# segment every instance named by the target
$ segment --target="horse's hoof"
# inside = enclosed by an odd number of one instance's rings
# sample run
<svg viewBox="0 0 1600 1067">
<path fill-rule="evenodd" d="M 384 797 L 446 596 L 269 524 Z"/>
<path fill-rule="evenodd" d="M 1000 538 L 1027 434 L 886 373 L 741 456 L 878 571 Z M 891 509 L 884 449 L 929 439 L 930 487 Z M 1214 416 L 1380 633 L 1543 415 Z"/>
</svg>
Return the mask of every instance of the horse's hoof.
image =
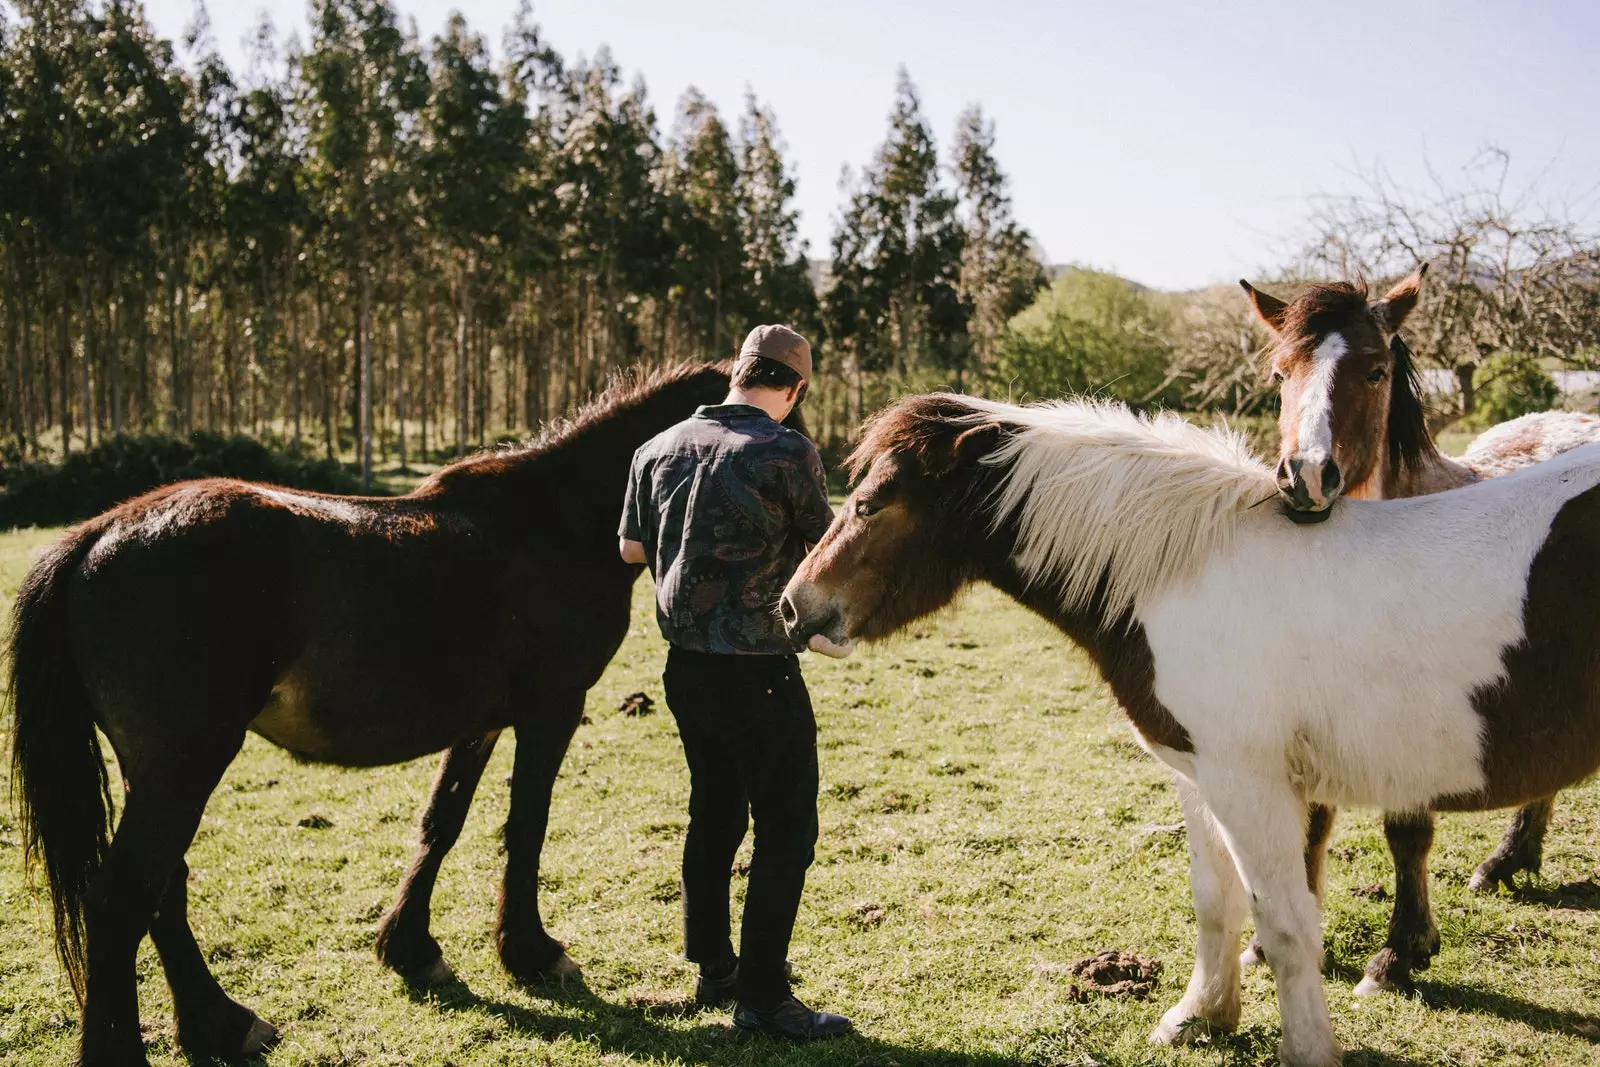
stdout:
<svg viewBox="0 0 1600 1067">
<path fill-rule="evenodd" d="M 1479 868 L 1469 880 L 1468 887 L 1473 892 L 1486 895 L 1496 893 L 1502 883 L 1502 879 L 1498 875 Z M 1510 888 L 1509 879 L 1504 883 Z"/>
<path fill-rule="evenodd" d="M 1149 1043 L 1157 1045 L 1168 1046 L 1193 1044 L 1217 1034 L 1230 1032 L 1236 1028 L 1239 1012 L 1237 1005 L 1231 1011 L 1224 1006 L 1220 1011 L 1220 1018 L 1209 1018 L 1197 1013 L 1197 1009 L 1180 1002 L 1164 1014 L 1159 1024 L 1150 1034 Z"/>
<path fill-rule="evenodd" d="M 1290 1049 L 1287 1042 L 1281 1042 L 1279 1048 L 1279 1061 L 1282 1067 L 1340 1067 L 1343 1057 L 1342 1049 L 1335 1041 L 1329 1049 L 1299 1051 Z"/>
<path fill-rule="evenodd" d="M 253 1020 L 241 1046 L 241 1059 L 251 1059 L 257 1057 L 277 1043 L 279 1039 L 278 1031 L 271 1025 L 257 1016 Z"/>
<path fill-rule="evenodd" d="M 1208 1020 L 1197 1016 L 1179 1019 L 1171 1022 L 1165 1019 L 1149 1035 L 1149 1044 L 1165 1046 L 1191 1045 L 1212 1035 L 1212 1026 Z"/>
<path fill-rule="evenodd" d="M 1360 982 L 1354 987 L 1353 994 L 1358 997 L 1370 997 L 1399 991 L 1395 985 L 1383 979 L 1374 977 L 1370 975 L 1364 975 Z"/>
<path fill-rule="evenodd" d="M 543 983 L 563 985 L 572 980 L 581 979 L 582 971 L 578 964 L 564 951 L 559 958 L 538 973 L 535 980 Z"/>
<path fill-rule="evenodd" d="M 421 970 L 417 977 L 418 984 L 425 985 L 439 985 L 449 983 L 456 980 L 456 974 L 447 962 L 441 956 Z"/>
</svg>

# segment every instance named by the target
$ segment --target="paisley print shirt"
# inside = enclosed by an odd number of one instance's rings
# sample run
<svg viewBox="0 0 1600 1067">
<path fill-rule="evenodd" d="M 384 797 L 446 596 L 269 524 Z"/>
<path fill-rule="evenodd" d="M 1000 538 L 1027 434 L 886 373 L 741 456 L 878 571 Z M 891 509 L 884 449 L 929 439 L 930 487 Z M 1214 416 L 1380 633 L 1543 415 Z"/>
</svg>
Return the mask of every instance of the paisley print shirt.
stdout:
<svg viewBox="0 0 1600 1067">
<path fill-rule="evenodd" d="M 663 636 L 672 644 L 691 651 L 730 654 L 788 654 L 796 650 L 777 615 L 777 599 L 811 544 L 819 541 L 832 519 L 821 461 L 815 446 L 804 436 L 777 423 L 758 407 L 738 403 L 699 407 L 695 415 L 649 440 L 633 457 L 620 528 L 621 537 L 642 543 L 656 585 L 657 619 Z"/>
</svg>

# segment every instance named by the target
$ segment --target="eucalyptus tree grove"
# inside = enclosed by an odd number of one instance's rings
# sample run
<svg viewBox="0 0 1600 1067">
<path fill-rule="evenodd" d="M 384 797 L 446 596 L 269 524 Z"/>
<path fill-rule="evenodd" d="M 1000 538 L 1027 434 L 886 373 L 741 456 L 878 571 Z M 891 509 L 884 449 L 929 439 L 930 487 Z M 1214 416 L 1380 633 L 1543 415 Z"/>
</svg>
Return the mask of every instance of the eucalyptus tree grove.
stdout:
<svg viewBox="0 0 1600 1067">
<path fill-rule="evenodd" d="M 794 176 L 773 113 L 752 95 L 732 119 L 691 88 L 663 132 L 642 78 L 628 80 L 608 52 L 564 58 L 523 6 L 495 49 L 457 13 L 434 36 L 420 36 L 387 0 L 309 0 L 307 41 L 283 40 L 265 20 L 251 36 L 244 70 L 227 68 L 202 13 L 179 45 L 155 34 L 136 0 L 17 0 L 0 15 L 0 459 L 58 455 L 115 434 L 210 429 L 261 436 L 362 464 L 459 454 L 557 416 L 623 365 L 727 356 L 756 321 L 790 320 L 816 337 L 824 371 L 816 389 L 823 427 L 842 435 L 866 381 L 923 370 L 960 375 L 986 358 L 999 324 L 1031 296 L 1040 270 L 1010 214 L 989 125 L 977 114 L 964 118 L 951 164 L 943 166 L 904 73 L 888 141 L 840 216 L 830 290 L 819 296 L 798 230 Z"/>
</svg>

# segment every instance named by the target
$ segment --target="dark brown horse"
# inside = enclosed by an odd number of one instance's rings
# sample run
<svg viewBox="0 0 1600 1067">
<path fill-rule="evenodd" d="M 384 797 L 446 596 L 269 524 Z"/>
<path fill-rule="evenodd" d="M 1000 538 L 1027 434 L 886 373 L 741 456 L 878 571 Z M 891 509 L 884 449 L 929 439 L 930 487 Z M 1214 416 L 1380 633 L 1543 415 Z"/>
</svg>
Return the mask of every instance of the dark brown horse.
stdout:
<svg viewBox="0 0 1600 1067">
<path fill-rule="evenodd" d="M 421 827 L 421 849 L 381 930 L 379 956 L 408 976 L 448 974 L 428 927 L 429 894 L 500 730 L 514 727 L 517 738 L 496 936 L 501 961 L 518 979 L 535 980 L 577 970 L 540 922 L 536 880 L 553 784 L 586 697 L 626 634 L 632 585 L 641 570 L 617 559 L 615 531 L 631 454 L 648 438 L 726 394 L 727 368 L 702 364 L 619 382 L 576 416 L 522 449 L 477 457 L 442 470 L 405 497 L 386 499 L 323 496 L 225 480 L 180 483 L 131 501 L 68 532 L 30 571 L 18 596 L 11 640 L 14 777 L 20 792 L 27 857 L 45 871 L 53 898 L 57 948 L 82 1007 L 81 1062 L 88 1067 L 145 1063 L 135 994 L 134 951 L 149 932 L 173 992 L 179 1045 L 191 1055 L 235 1059 L 255 1054 L 275 1038 L 274 1029 L 227 995 L 210 973 L 186 919 L 186 851 L 213 790 L 250 730 L 306 759 L 348 766 L 388 765 L 447 748 Z M 120 766 L 124 797 L 120 822 L 111 836 L 111 793 L 95 727 L 108 736 Z"/>
<path fill-rule="evenodd" d="M 1150 1037 L 1171 1044 L 1237 1026 L 1241 1010 L 1239 939 L 1251 911 L 1276 980 L 1282 1023 L 1281 1061 L 1291 1067 L 1335 1067 L 1341 1056 L 1324 1000 L 1319 909 L 1304 872 L 1310 804 L 1360 804 L 1391 811 L 1480 810 L 1516 806 L 1576 783 L 1600 763 L 1600 444 L 1455 491 L 1406 500 L 1345 502 L 1310 536 L 1273 507 L 1274 477 L 1237 436 L 1196 428 L 1175 416 L 1144 419 L 1117 405 L 1076 402 L 1023 408 L 953 395 L 900 399 L 870 422 L 851 462 L 862 481 L 785 590 L 780 607 L 796 640 L 822 634 L 835 646 L 886 636 L 947 605 L 968 582 L 988 581 L 1055 624 L 1093 658 L 1146 748 L 1175 772 L 1187 830 L 1198 941 L 1191 983 Z"/>
<path fill-rule="evenodd" d="M 1422 265 L 1375 301 L 1369 301 L 1366 286 L 1341 282 L 1307 285 L 1288 303 L 1241 281 L 1255 311 L 1274 339 L 1264 355 L 1273 379 L 1281 385 L 1279 488 L 1291 516 L 1312 521 L 1325 518 L 1339 495 L 1362 499 L 1394 499 L 1427 495 L 1517 470 L 1600 438 L 1600 417 L 1572 412 L 1540 412 L 1495 427 L 1476 438 L 1461 461 L 1442 454 L 1430 433 L 1419 373 L 1411 353 L 1398 333 L 1418 301 L 1428 266 Z M 1396 896 L 1385 945 L 1369 962 L 1357 994 L 1412 988 L 1412 969 L 1426 969 L 1441 943 L 1429 904 L 1427 862 L 1435 832 L 1430 812 L 1385 813 L 1384 830 L 1396 867 Z M 1511 883 L 1518 870 L 1539 870 L 1544 836 L 1553 812 L 1553 798 L 1543 798 L 1515 812 L 1499 845 L 1474 873 L 1470 887 L 1483 892 Z M 1314 811 L 1307 848 L 1308 875 L 1320 900 L 1324 856 L 1333 821 L 1332 808 Z M 1247 962 L 1260 962 L 1258 943 L 1246 952 Z"/>
</svg>

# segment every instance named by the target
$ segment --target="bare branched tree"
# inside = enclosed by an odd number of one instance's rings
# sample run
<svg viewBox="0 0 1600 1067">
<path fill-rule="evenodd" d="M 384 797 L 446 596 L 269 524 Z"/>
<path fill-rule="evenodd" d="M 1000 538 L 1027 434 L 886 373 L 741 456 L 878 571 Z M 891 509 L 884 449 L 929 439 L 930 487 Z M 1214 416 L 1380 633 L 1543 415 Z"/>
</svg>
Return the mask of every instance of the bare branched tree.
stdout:
<svg viewBox="0 0 1600 1067">
<path fill-rule="evenodd" d="M 1401 188 L 1385 171 L 1376 168 L 1362 174 L 1362 192 L 1318 200 L 1297 271 L 1307 277 L 1397 279 L 1423 260 L 1432 264 L 1422 304 L 1408 324 L 1411 346 L 1426 362 L 1455 371 L 1461 390 L 1461 414 L 1470 414 L 1475 406 L 1474 372 L 1491 354 L 1505 354 L 1495 365 L 1509 374 L 1526 362 L 1551 358 L 1571 367 L 1595 368 L 1600 337 L 1600 236 L 1579 220 L 1571 205 L 1550 202 L 1537 180 L 1515 189 L 1510 181 L 1510 156 L 1491 147 L 1464 168 L 1462 181 L 1452 184 L 1430 169 L 1431 188 L 1419 192 Z"/>
</svg>

